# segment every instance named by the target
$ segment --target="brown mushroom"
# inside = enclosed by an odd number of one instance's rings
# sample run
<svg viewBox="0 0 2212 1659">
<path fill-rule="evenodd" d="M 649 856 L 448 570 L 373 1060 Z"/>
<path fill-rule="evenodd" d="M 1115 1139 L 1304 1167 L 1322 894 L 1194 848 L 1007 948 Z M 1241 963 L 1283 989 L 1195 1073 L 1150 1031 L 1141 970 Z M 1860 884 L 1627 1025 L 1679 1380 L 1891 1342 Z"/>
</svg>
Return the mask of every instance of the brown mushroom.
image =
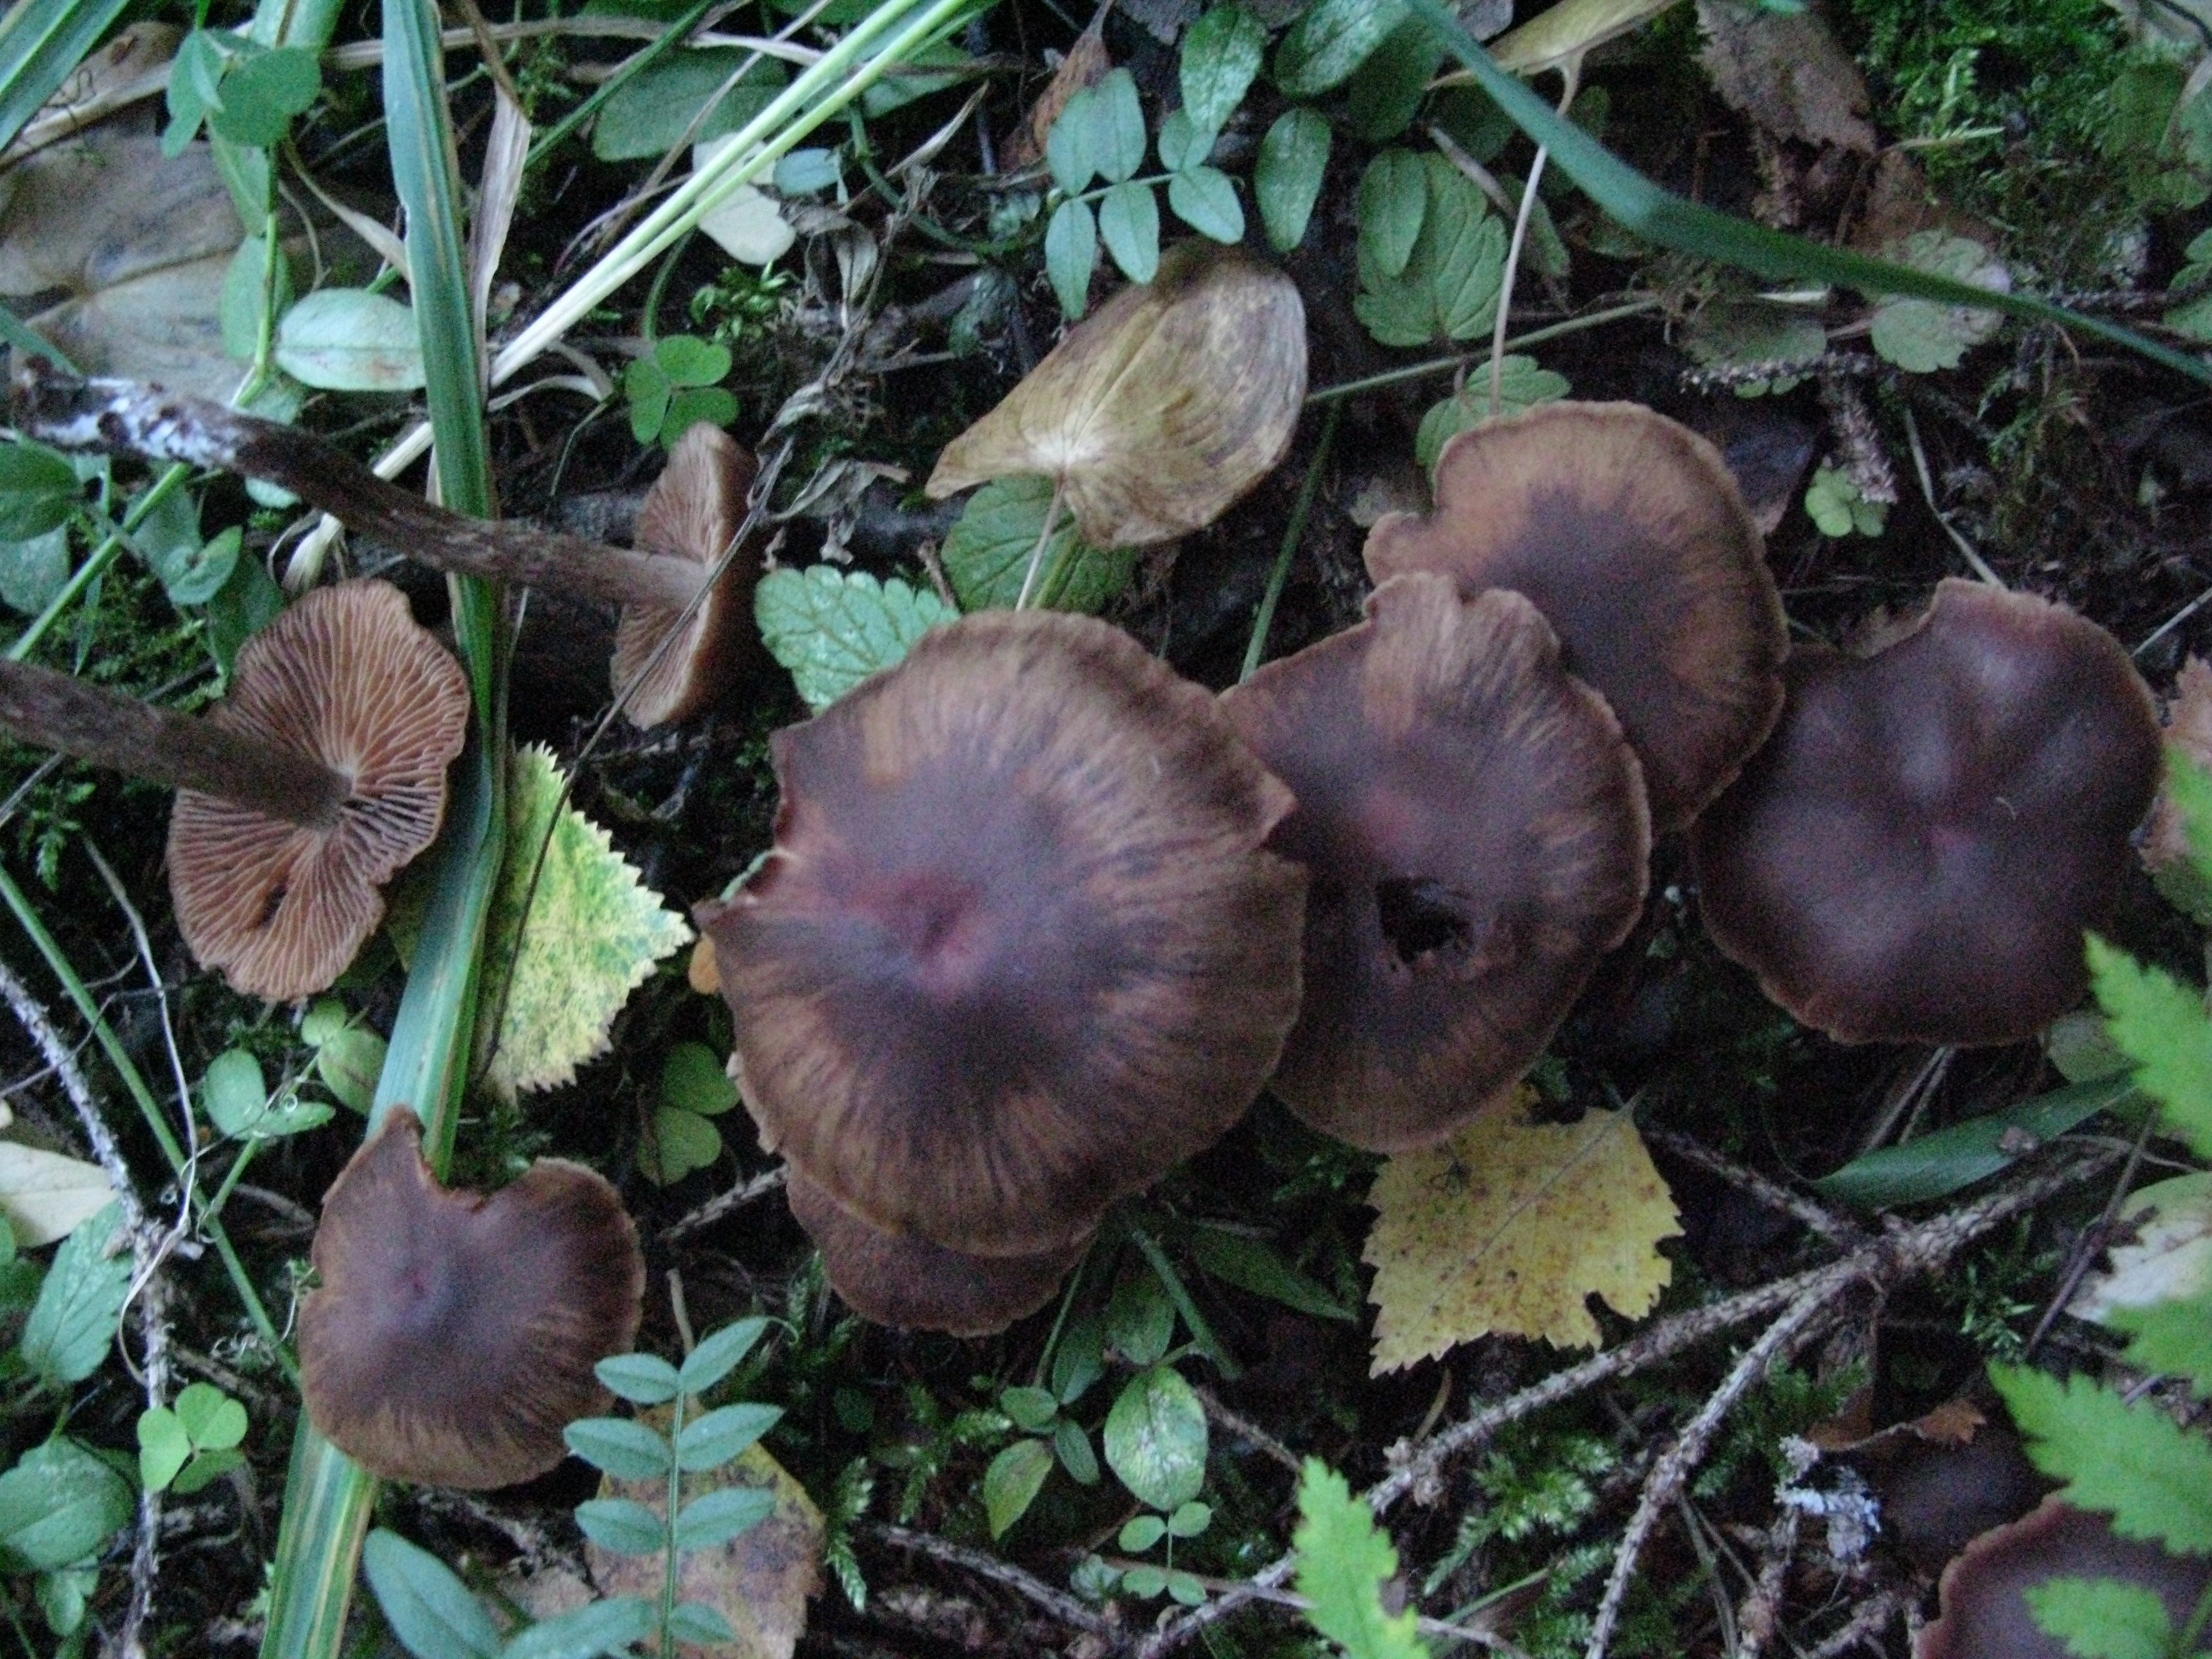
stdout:
<svg viewBox="0 0 2212 1659">
<path fill-rule="evenodd" d="M 1947 580 L 1925 612 L 1865 659 L 1818 646 L 1792 654 L 1788 707 L 1771 739 L 1692 831 L 1692 849 L 1706 928 L 1723 952 L 1756 973 L 1765 993 L 1805 1024 L 1841 1040 L 1974 1045 L 2021 1041 L 2074 1004 L 2087 984 L 2083 933 L 2108 921 L 2131 858 L 2130 836 L 2150 805 L 2160 770 L 2160 731 L 2152 697 L 2124 649 L 2105 630 L 2054 603 L 1980 585 Z"/>
<path fill-rule="evenodd" d="M 167 854 L 178 926 L 198 961 L 222 971 L 240 992 L 288 1001 L 325 988 L 343 971 L 383 915 L 382 885 L 434 839 L 445 811 L 447 768 L 465 743 L 471 702 L 465 676 L 449 654 L 410 617 L 404 597 L 388 584 L 364 580 L 318 590 L 296 601 L 240 650 L 228 702 L 204 717 L 185 716 L 31 665 L 0 663 L 0 726 L 21 739 L 178 789 Z"/>
<path fill-rule="evenodd" d="M 1270 844 L 1310 872 L 1304 958 L 1304 1006 L 1271 1088 L 1307 1123 L 1364 1148 L 1395 1152 L 1446 1139 L 1536 1060 L 1596 963 L 1632 927 L 1644 898 L 1650 832 L 1636 760 L 1603 699 L 1563 669 L 1553 632 L 1526 598 L 1498 589 L 1462 601 L 1449 577 L 1424 573 L 1385 581 L 1369 599 L 1366 621 L 1261 671 L 1222 696 L 1223 711 L 1297 799 Z"/>
<path fill-rule="evenodd" d="M 635 1231 L 613 1188 L 592 1170 L 559 1159 L 540 1159 L 496 1194 L 454 1191 L 438 1185 L 422 1154 L 420 1119 L 405 1106 L 392 1108 L 326 1193 L 312 1257 L 321 1283 L 300 1304 L 299 1340 L 302 1394 L 315 1427 L 366 1469 L 385 1478 L 477 1490 L 532 1479 L 562 1460 L 565 1425 L 605 1407 L 609 1397 L 593 1371 L 598 1360 L 629 1349 L 640 1325 L 645 1271 Z"/>
<path fill-rule="evenodd" d="M 1205 691 L 1180 679 L 1117 629 L 1076 615 L 991 611 L 931 631 L 904 660 L 773 741 L 781 796 L 773 852 L 732 899 L 697 907 L 735 1022 L 735 1068 L 764 1142 L 874 1227 L 969 1254 L 1020 1257 L 1072 1248 L 1112 1202 L 1213 1140 L 1243 1113 L 1273 1065 L 1297 1009 L 1303 873 L 1261 848 L 1291 800 L 1243 745 Z"/>
<path fill-rule="evenodd" d="M 506 522 L 479 520 L 450 512 L 380 478 L 343 453 L 295 428 L 243 415 L 224 405 L 123 380 L 70 379 L 41 365 L 18 374 L 14 401 L 21 428 L 62 448 L 118 453 L 228 471 L 277 484 L 359 532 L 382 538 L 416 560 L 444 571 L 547 589 L 569 597 L 623 607 L 614 669 L 617 687 L 657 653 L 659 665 L 631 700 L 629 716 L 641 726 L 659 708 L 670 720 L 694 713 L 721 689 L 709 673 L 714 665 L 738 665 L 737 637 L 750 628 L 750 594 L 760 572 L 757 555 L 740 553 L 710 586 L 713 570 L 742 523 L 752 459 L 723 434 L 685 438 L 640 516 L 639 549 L 625 550 Z M 687 611 L 691 615 L 677 642 L 663 651 L 660 640 Z"/>
<path fill-rule="evenodd" d="M 2023 1518 L 1979 1535 L 1945 1568 L 1941 1578 L 1941 1615 L 1917 1635 L 1914 1659 L 2068 1659 L 2074 1650 L 2037 1622 L 2027 1598 L 2028 1591 L 2057 1578 L 2117 1579 L 2151 1592 L 2164 1603 L 2173 1629 L 2183 1629 L 2212 1580 L 2212 1560 L 2170 1554 L 2154 1543 L 2118 1537 L 2106 1517 L 2073 1508 L 2051 1497 Z"/>
<path fill-rule="evenodd" d="M 1772 726 L 1780 708 L 1786 625 L 1758 531 L 1730 471 L 1712 446 L 1686 428 L 1638 404 L 1559 402 L 1467 431 L 1448 442 L 1436 469 L 1436 510 L 1426 519 L 1394 513 L 1376 523 L 1365 544 L 1365 563 L 1377 582 L 1414 569 L 1447 572 L 1470 594 L 1493 586 L 1528 596 L 1558 635 L 1568 669 L 1605 696 L 1642 763 L 1655 833 L 1683 827 L 1726 786 Z"/>
<path fill-rule="evenodd" d="M 793 1213 L 821 1250 L 828 1281 L 843 1300 L 864 1318 L 894 1328 L 935 1330 L 963 1338 L 994 1334 L 1044 1306 L 1088 1248 L 1089 1238 L 1036 1255 L 985 1257 L 948 1249 L 921 1239 L 883 1231 L 849 1212 L 795 1165 L 787 1165 L 787 1193 Z"/>
</svg>

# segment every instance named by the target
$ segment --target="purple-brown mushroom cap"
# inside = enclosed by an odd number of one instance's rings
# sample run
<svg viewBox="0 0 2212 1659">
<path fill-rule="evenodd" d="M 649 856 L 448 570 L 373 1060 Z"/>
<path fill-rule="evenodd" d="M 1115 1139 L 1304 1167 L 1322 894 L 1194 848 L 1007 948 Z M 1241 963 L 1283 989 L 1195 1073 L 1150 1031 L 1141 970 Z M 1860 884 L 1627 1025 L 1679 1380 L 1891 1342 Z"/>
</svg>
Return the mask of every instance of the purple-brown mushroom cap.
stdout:
<svg viewBox="0 0 2212 1659">
<path fill-rule="evenodd" d="M 440 1187 L 421 1154 L 421 1121 L 405 1107 L 393 1109 L 327 1191 L 312 1255 L 321 1284 L 301 1303 L 299 1339 L 302 1390 L 312 1420 L 325 1436 L 374 1474 L 471 1490 L 503 1486 L 545 1473 L 564 1456 L 563 1426 L 605 1407 L 609 1397 L 593 1372 L 599 1360 L 629 1349 L 640 1323 L 645 1268 L 635 1228 L 612 1186 L 592 1170 L 559 1159 L 539 1159 L 509 1186 L 489 1195 Z"/>
<path fill-rule="evenodd" d="M 735 1070 L 764 1141 L 875 1227 L 974 1255 L 1030 1255 L 1067 1248 L 1091 1232 L 1105 1207 L 1220 1136 L 1244 1112 L 1274 1063 L 1297 1010 L 1304 874 L 1262 846 L 1291 799 L 1245 747 L 1205 690 L 1182 681 L 1115 628 L 1073 615 L 988 611 L 927 634 L 907 659 L 774 742 L 781 794 L 774 852 L 734 899 L 697 908 L 735 1020 Z"/>
<path fill-rule="evenodd" d="M 1603 699 L 1563 669 L 1553 633 L 1526 598 L 1498 589 L 1463 601 L 1449 576 L 1399 576 L 1374 591 L 1364 622 L 1266 668 L 1222 696 L 1224 711 L 1298 801 L 1271 845 L 1309 870 L 1304 1010 L 1271 1088 L 1307 1123 L 1361 1147 L 1394 1152 L 1442 1141 L 1537 1059 L 1601 957 L 1632 928 L 1644 898 L 1650 832 L 1637 762 Z"/>
<path fill-rule="evenodd" d="M 1812 647 L 1790 658 L 1789 704 L 1772 738 L 1693 830 L 1692 847 L 1706 927 L 1721 951 L 1756 974 L 1765 993 L 1805 1024 L 1841 1040 L 1974 1045 L 2021 1041 L 2077 1001 L 2087 981 L 2082 934 L 2107 922 L 2132 857 L 2130 836 L 2149 807 L 2161 769 L 2160 730 L 2153 698 L 2121 646 L 2102 629 L 2049 600 L 1947 580 L 1922 617 L 1869 658 Z"/>
<path fill-rule="evenodd" d="M 1426 519 L 1395 513 L 1377 522 L 1366 541 L 1365 562 L 1376 581 L 1419 569 L 1453 575 L 1464 593 L 1507 588 L 1530 598 L 1559 636 L 1568 669 L 1606 696 L 1643 766 L 1655 832 L 1686 825 L 1729 781 L 1772 726 L 1780 708 L 1786 624 L 1757 526 L 1727 465 L 1709 441 L 1641 404 L 1558 402 L 1468 430 L 1449 441 L 1436 466 L 1436 508 Z"/>
<path fill-rule="evenodd" d="M 893 1328 L 929 1329 L 963 1338 L 994 1334 L 1046 1305 L 1088 1247 L 1088 1239 L 1036 1255 L 988 1257 L 969 1255 L 878 1229 L 847 1209 L 795 1165 L 787 1165 L 787 1194 L 793 1212 L 822 1253 L 828 1281 L 843 1300 L 865 1318 Z"/>
</svg>

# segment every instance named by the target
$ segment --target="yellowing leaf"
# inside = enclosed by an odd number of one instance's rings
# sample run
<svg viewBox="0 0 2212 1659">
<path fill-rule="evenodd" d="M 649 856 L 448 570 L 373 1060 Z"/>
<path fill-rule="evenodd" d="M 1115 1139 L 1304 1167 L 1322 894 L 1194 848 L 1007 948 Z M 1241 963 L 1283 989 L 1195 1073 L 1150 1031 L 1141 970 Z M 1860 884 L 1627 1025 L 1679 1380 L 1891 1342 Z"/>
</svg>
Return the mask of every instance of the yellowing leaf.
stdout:
<svg viewBox="0 0 2212 1659">
<path fill-rule="evenodd" d="M 1384 1166 L 1367 1200 L 1380 1212 L 1363 1255 L 1378 1271 L 1370 1295 L 1379 1309 L 1372 1370 L 1377 1376 L 1492 1333 L 1541 1337 L 1558 1346 L 1596 1346 L 1601 1334 L 1584 1298 L 1595 1293 L 1626 1316 L 1647 1313 L 1670 1278 L 1671 1266 L 1655 1249 L 1661 1239 L 1680 1233 L 1676 1209 L 1627 1114 L 1592 1109 L 1573 1126 L 1532 1123 L 1524 1091 L 1490 1106 L 1455 1138 L 1439 1148 L 1392 1158 Z"/>
<path fill-rule="evenodd" d="M 692 940 L 691 930 L 612 848 L 608 834 L 562 801 L 566 781 L 549 750 L 531 745 L 514 755 L 510 781 L 508 854 L 488 927 L 483 1007 L 501 1011 L 488 1077 L 503 1096 L 570 1082 L 577 1065 L 604 1051 L 614 1017 L 658 960 Z"/>
<path fill-rule="evenodd" d="M 33 1249 L 66 1237 L 84 1220 L 105 1208 L 115 1196 L 107 1177 L 99 1166 L 58 1153 L 12 1142 L 0 1142 L 0 1214 L 12 1230 L 18 1248 Z"/>
</svg>

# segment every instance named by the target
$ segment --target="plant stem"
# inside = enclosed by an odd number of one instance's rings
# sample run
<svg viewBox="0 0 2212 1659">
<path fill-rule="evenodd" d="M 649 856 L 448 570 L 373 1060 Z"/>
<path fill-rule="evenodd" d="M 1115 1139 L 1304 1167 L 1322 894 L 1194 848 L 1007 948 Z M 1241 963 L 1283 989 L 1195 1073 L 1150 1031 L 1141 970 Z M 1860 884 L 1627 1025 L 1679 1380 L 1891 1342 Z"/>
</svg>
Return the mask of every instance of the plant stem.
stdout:
<svg viewBox="0 0 2212 1659">
<path fill-rule="evenodd" d="M 1368 392 L 1455 370 L 1471 363 L 1484 354 L 1463 352 L 1386 371 L 1308 393 L 1307 405 L 1334 402 Z M 1531 346 L 1657 309 L 1662 302 L 1656 296 L 1650 296 L 1535 329 L 1504 341 L 1505 350 Z"/>
<path fill-rule="evenodd" d="M 1538 144 L 1519 204 L 1501 279 L 1491 354 L 1489 414 L 1493 419 L 1502 413 L 1504 360 L 1510 303 L 1528 228 L 1549 152 L 1547 147 Z M 1578 88 L 1582 60 L 1579 52 L 1566 61 L 1562 69 L 1565 84 L 1557 113 L 1565 118 Z"/>
<path fill-rule="evenodd" d="M 1334 441 L 1344 404 L 1340 401 L 1330 403 L 1318 443 L 1297 501 L 1257 612 L 1240 675 L 1240 681 L 1249 678 L 1261 664 L 1275 611 L 1285 586 L 1291 564 L 1303 538 Z"/>
<path fill-rule="evenodd" d="M 1028 562 L 1024 580 L 1013 608 L 1018 611 L 1028 608 L 1036 585 L 1044 554 L 1058 523 L 1064 499 L 1065 480 L 1057 479 L 1039 534 Z"/>
<path fill-rule="evenodd" d="M 1243 1374 L 1241 1365 L 1226 1352 L 1196 1306 L 1182 1280 L 1157 1243 L 1144 1230 L 1132 1226 L 1129 1237 L 1160 1280 L 1192 1334 L 1194 1340 L 1207 1355 L 1224 1379 L 1234 1381 Z"/>
</svg>

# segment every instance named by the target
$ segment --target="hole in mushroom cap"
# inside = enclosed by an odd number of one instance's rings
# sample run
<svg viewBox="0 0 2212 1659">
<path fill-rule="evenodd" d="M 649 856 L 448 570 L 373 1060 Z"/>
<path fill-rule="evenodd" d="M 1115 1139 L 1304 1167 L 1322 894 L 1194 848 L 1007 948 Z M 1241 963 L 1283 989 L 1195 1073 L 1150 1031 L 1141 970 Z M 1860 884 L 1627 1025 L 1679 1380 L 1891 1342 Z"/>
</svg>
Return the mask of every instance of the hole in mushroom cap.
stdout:
<svg viewBox="0 0 2212 1659">
<path fill-rule="evenodd" d="M 1788 708 L 1772 738 L 1693 830 L 1692 848 L 1706 928 L 1723 953 L 1756 972 L 1766 994 L 1806 1024 L 1842 1040 L 1990 1045 L 2024 1039 L 2075 1002 L 2087 984 L 2082 933 L 2107 921 L 2131 857 L 2130 836 L 2148 808 L 2160 769 L 2160 734 L 2153 700 L 2122 647 L 2100 628 L 2049 601 L 1979 585 L 1946 580 L 1918 621 L 1865 659 L 1819 647 L 1792 655 Z"/>
<path fill-rule="evenodd" d="M 1725 463 L 1710 444 L 1686 428 L 1638 404 L 1559 402 L 1475 428 L 1451 440 L 1436 465 L 1436 509 L 1427 519 L 1390 514 L 1370 532 L 1364 557 L 1376 580 L 1419 569 L 1450 574 L 1468 595 L 1494 586 L 1529 598 L 1557 633 L 1570 670 L 1607 697 L 1643 765 L 1655 831 L 1680 828 L 1725 786 L 1771 727 L 1780 707 L 1786 626 L 1757 527 Z"/>
<path fill-rule="evenodd" d="M 361 1465 L 384 1477 L 478 1490 L 507 1485 L 544 1474 L 564 1456 L 563 1425 L 604 1407 L 608 1396 L 592 1372 L 598 1360 L 629 1348 L 640 1322 L 645 1272 L 635 1229 L 612 1187 L 590 1169 L 561 1160 L 540 1159 L 512 1184 L 489 1196 L 438 1186 L 421 1153 L 421 1121 L 404 1107 L 392 1109 L 327 1192 L 312 1255 L 322 1283 L 301 1302 L 299 1342 L 303 1395 L 315 1426 Z"/>
<path fill-rule="evenodd" d="M 1116 629 L 1075 616 L 987 611 L 926 635 L 904 662 L 775 740 L 781 797 L 775 854 L 735 899 L 699 908 L 734 1018 L 737 1065 L 764 1139 L 872 1226 L 969 1253 L 1013 1257 L 1064 1249 L 1089 1232 L 1107 1206 L 1222 1134 L 1256 1095 L 1296 1012 L 1303 874 L 1261 845 L 1291 803 L 1200 690 L 1179 679 Z"/>
<path fill-rule="evenodd" d="M 1638 765 L 1602 698 L 1564 670 L 1553 633 L 1526 598 L 1498 590 L 1464 601 L 1448 576 L 1420 573 L 1385 582 L 1370 599 L 1367 621 L 1260 672 L 1222 696 L 1223 709 L 1299 802 L 1272 843 L 1311 872 L 1304 946 L 1305 1005 L 1271 1087 L 1308 1123 L 1370 1150 L 1397 1151 L 1442 1140 L 1536 1059 L 1598 960 L 1632 927 L 1644 899 L 1649 830 Z"/>
</svg>

